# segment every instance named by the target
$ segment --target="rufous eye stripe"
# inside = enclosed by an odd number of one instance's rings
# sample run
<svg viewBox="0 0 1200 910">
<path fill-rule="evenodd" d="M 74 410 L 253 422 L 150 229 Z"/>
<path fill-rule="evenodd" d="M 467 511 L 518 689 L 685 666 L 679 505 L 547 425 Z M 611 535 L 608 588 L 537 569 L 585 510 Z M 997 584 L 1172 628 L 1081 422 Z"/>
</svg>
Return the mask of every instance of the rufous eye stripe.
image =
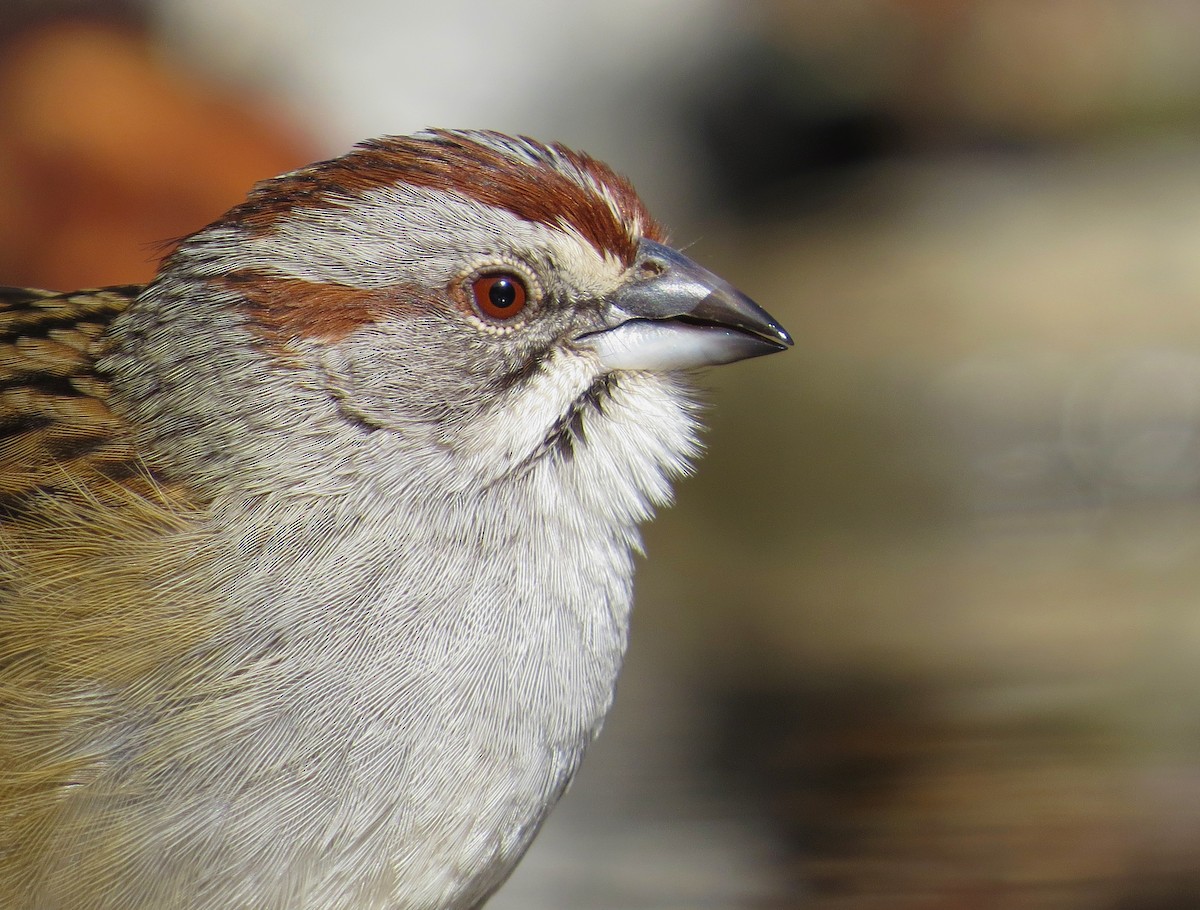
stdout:
<svg viewBox="0 0 1200 910">
<path fill-rule="evenodd" d="M 253 270 L 241 270 L 213 280 L 215 286 L 235 293 L 242 300 L 242 310 L 249 318 L 251 326 L 275 341 L 284 341 L 289 338 L 304 338 L 337 341 L 364 325 L 404 312 L 435 305 L 428 292 L 415 286 L 403 285 L 390 288 L 367 290 L 339 284 L 316 282 L 298 278 L 276 276 Z"/>
</svg>

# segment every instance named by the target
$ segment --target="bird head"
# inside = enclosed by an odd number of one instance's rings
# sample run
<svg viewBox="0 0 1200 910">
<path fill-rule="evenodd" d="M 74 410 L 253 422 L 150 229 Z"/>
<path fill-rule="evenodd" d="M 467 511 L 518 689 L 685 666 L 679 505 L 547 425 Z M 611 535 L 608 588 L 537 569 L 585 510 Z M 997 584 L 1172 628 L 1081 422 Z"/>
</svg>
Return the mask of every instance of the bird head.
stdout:
<svg viewBox="0 0 1200 910">
<path fill-rule="evenodd" d="M 614 400 L 638 412 L 628 419 L 648 424 L 685 411 L 678 372 L 783 350 L 792 343 L 786 331 L 750 299 L 667 244 L 662 231 L 628 182 L 602 163 L 566 148 L 488 132 L 437 131 L 365 142 L 346 155 L 258 184 L 245 202 L 181 244 L 137 307 L 206 323 L 174 334 L 189 339 L 182 350 L 162 352 L 156 392 L 195 382 L 187 349 L 227 334 L 251 359 L 232 351 L 217 358 L 225 375 L 205 379 L 213 388 L 194 399 L 217 411 L 242 398 L 259 412 L 252 426 L 233 427 L 234 437 L 266 432 L 275 412 L 298 428 L 328 414 L 363 433 L 385 432 L 402 444 L 476 459 L 487 483 L 545 457 L 570 456 Z M 179 437 L 182 425 L 233 426 L 224 413 L 187 415 L 176 394 L 161 416 L 164 438 Z M 282 397 L 273 391 L 276 374 L 292 376 Z M 201 313 L 196 300 L 214 302 L 220 313 Z M 304 449 L 283 436 L 278 443 L 290 452 Z M 692 445 L 662 440 L 666 449 Z M 209 457 L 223 446 L 204 445 Z"/>
</svg>

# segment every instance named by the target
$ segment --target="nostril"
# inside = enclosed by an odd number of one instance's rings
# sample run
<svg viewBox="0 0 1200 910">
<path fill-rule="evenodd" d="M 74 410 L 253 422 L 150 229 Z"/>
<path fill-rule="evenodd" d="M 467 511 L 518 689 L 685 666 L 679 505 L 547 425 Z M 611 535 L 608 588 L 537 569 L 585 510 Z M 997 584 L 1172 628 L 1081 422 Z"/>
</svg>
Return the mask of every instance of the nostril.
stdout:
<svg viewBox="0 0 1200 910">
<path fill-rule="evenodd" d="M 639 278 L 643 279 L 647 279 L 659 276 L 667 271 L 667 264 L 658 259 L 648 257 L 641 260 L 637 265 L 637 273 Z"/>
</svg>

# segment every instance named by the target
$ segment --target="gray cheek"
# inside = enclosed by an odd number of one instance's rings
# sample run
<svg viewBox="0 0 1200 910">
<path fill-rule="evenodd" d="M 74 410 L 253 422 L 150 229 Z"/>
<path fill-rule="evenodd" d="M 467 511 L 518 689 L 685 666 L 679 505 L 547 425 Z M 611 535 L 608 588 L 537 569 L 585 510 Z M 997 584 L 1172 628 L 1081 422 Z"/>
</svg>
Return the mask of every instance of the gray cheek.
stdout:
<svg viewBox="0 0 1200 910">
<path fill-rule="evenodd" d="M 462 361 L 470 353 L 442 327 L 437 329 L 415 325 L 362 328 L 342 341 L 324 346 L 317 355 L 324 386 L 344 419 L 365 429 L 383 429 L 419 438 L 444 438 L 452 429 L 481 411 L 486 405 L 487 381 Z"/>
</svg>

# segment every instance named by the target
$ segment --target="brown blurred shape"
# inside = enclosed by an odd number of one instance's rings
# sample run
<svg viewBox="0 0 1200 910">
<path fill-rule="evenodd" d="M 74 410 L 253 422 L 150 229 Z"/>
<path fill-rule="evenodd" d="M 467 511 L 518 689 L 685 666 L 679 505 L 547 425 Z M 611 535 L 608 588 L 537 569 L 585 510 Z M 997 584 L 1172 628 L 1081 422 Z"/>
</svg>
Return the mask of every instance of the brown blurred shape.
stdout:
<svg viewBox="0 0 1200 910">
<path fill-rule="evenodd" d="M 6 42 L 0 58 L 0 283 L 62 289 L 146 281 L 154 273 L 164 243 L 194 231 L 240 200 L 254 182 L 298 166 L 315 157 L 311 146 L 277 108 L 228 86 L 215 85 L 168 58 L 142 30 L 125 24 L 65 19 L 27 28 Z"/>
</svg>

